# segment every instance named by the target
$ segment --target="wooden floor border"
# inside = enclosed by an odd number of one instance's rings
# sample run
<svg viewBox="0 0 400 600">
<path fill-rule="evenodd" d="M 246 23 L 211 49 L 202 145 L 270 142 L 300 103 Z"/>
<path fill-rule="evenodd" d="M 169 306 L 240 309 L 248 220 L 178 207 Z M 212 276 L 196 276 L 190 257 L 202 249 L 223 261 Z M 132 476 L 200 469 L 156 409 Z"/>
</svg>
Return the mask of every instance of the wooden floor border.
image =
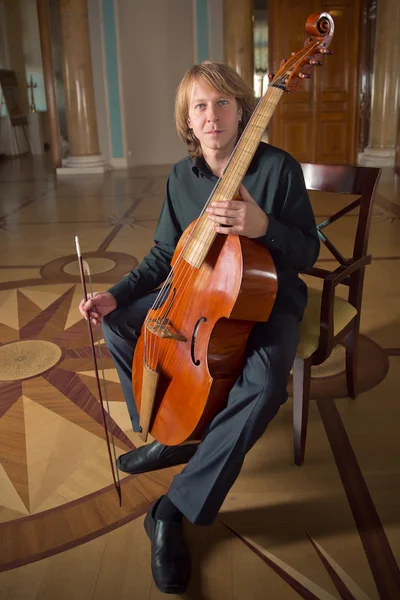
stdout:
<svg viewBox="0 0 400 600">
<path fill-rule="evenodd" d="M 182 469 L 174 467 L 158 472 L 129 476 L 121 481 L 122 495 L 122 506 L 119 505 L 119 500 L 113 484 L 69 503 L 32 515 L 0 524 L 0 572 L 9 570 L 51 556 L 92 540 L 121 526 L 146 513 L 157 498 L 168 491 L 173 476 Z"/>
</svg>

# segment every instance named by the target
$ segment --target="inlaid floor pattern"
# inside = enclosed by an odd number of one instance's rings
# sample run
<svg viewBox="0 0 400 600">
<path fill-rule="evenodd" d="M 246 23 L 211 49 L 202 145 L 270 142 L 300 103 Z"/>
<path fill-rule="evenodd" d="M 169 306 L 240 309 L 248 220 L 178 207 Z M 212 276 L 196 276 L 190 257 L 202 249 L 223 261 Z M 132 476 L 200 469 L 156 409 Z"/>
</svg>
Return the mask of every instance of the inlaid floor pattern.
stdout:
<svg viewBox="0 0 400 600">
<path fill-rule="evenodd" d="M 117 599 L 154 600 L 164 596 L 157 591 L 151 577 L 149 543 L 143 529 L 143 516 L 154 500 L 166 491 L 177 468 L 134 477 L 121 477 L 122 503 L 120 507 L 111 476 L 86 324 L 77 309 L 81 294 L 73 237 L 79 235 L 83 256 L 90 266 L 93 290 L 104 290 L 135 266 L 149 250 L 163 198 L 168 167 L 161 166 L 56 180 L 41 161 L 26 159 L 0 163 L 0 572 L 0 597 L 4 600 L 96 600 Z M 250 453 L 213 527 L 203 528 L 184 523 L 193 561 L 193 575 L 185 598 L 211 600 L 243 600 L 311 598 L 400 599 L 400 578 L 396 561 L 400 557 L 399 512 L 400 470 L 399 466 L 400 308 L 400 201 L 398 181 L 384 172 L 375 202 L 369 249 L 374 259 L 367 270 L 364 292 L 360 364 L 361 394 L 355 401 L 346 397 L 343 348 L 337 347 L 327 363 L 314 369 L 306 460 L 301 469 L 293 466 L 291 398 Z M 99 334 L 110 412 L 106 425 L 114 435 L 116 455 L 142 443 L 132 431 L 116 373 Z M 330 227 L 332 241 L 349 256 L 356 217 L 351 214 Z M 331 212 L 333 197 L 312 196 L 317 222 Z M 326 268 L 336 268 L 324 249 L 318 262 Z"/>
</svg>

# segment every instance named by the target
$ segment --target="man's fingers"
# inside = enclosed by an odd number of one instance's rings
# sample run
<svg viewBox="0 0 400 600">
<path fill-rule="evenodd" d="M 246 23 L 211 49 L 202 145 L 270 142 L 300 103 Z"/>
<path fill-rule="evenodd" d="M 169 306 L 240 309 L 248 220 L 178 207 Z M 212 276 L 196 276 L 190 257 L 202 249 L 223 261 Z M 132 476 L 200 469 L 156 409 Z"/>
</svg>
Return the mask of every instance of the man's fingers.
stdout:
<svg viewBox="0 0 400 600">
<path fill-rule="evenodd" d="M 240 233 L 240 231 L 234 226 L 230 226 L 220 227 L 218 226 L 214 228 L 217 233 L 221 233 L 225 235 L 233 234 L 234 235 L 239 235 Z"/>
<path fill-rule="evenodd" d="M 241 209 L 242 203 L 240 200 L 233 200 L 229 201 L 218 201 L 212 202 L 209 207 L 209 208 L 206 209 L 206 212 L 213 212 L 219 210 L 229 210 L 236 211 Z"/>
<path fill-rule="evenodd" d="M 88 317 L 88 313 L 87 312 L 84 308 L 85 303 L 85 299 L 84 299 L 80 302 L 79 307 L 79 311 L 84 318 L 86 318 Z"/>
<path fill-rule="evenodd" d="M 91 310 L 95 305 L 95 302 L 93 298 L 89 298 L 85 304 L 84 303 L 83 309 L 87 312 Z"/>
<path fill-rule="evenodd" d="M 227 216 L 229 217 L 218 216 L 220 217 L 213 217 L 213 220 L 218 223 L 222 225 L 228 225 L 232 226 L 235 218 Z"/>
<path fill-rule="evenodd" d="M 89 316 L 89 312 L 90 310 L 94 305 L 94 303 L 91 297 L 91 295 L 88 295 L 86 301 L 84 297 L 79 304 L 79 310 L 82 316 L 87 320 Z"/>
<path fill-rule="evenodd" d="M 222 210 L 217 212 L 210 215 L 210 219 L 214 221 L 218 221 L 222 219 L 238 220 L 240 218 L 240 214 L 234 211 Z"/>
<path fill-rule="evenodd" d="M 221 206 L 217 206 L 207 209 L 211 220 L 217 220 L 222 217 L 234 219 L 239 219 L 242 211 L 243 211 L 243 201 L 238 201 L 233 204 L 233 202 L 226 205 L 221 203 Z"/>
</svg>

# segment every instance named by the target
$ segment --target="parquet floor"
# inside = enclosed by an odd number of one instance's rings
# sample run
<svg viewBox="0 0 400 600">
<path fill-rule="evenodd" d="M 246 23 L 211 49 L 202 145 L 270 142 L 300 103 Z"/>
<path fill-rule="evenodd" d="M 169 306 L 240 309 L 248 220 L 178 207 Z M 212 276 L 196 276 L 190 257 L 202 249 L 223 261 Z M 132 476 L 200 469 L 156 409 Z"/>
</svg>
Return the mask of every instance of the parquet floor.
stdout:
<svg viewBox="0 0 400 600">
<path fill-rule="evenodd" d="M 124 599 L 153 600 L 163 597 L 151 581 L 149 544 L 143 529 L 143 515 L 154 500 L 167 489 L 177 468 L 135 477 L 122 477 L 122 507 L 113 486 L 105 442 L 86 325 L 76 310 L 81 294 L 73 236 L 79 235 L 83 255 L 91 267 L 93 290 L 106 289 L 137 263 L 149 248 L 163 197 L 168 167 L 148 167 L 127 172 L 112 172 L 103 177 L 83 176 L 56 180 L 41 161 L 28 159 L 0 163 L 0 572 L 0 597 L 4 600 Z M 328 363 L 314 370 L 306 463 L 299 469 L 292 464 L 291 401 L 285 405 L 247 457 L 241 474 L 228 496 L 216 523 L 208 529 L 185 524 L 193 561 L 193 576 L 185 598 L 211 600 L 244 600 L 310 598 L 400 599 L 400 579 L 396 561 L 400 555 L 399 468 L 400 304 L 400 192 L 397 179 L 385 174 L 381 181 L 374 210 L 369 248 L 374 260 L 367 270 L 363 302 L 360 374 L 363 392 L 355 401 L 345 397 L 343 348 L 337 347 Z M 110 408 L 108 428 L 114 435 L 117 455 L 141 443 L 132 431 L 114 367 L 101 339 Z M 331 226 L 331 237 L 345 254 L 349 252 L 356 219 L 352 213 Z M 331 212 L 332 197 L 312 197 L 317 221 Z M 328 268 L 335 266 L 323 249 L 319 260 Z"/>
</svg>

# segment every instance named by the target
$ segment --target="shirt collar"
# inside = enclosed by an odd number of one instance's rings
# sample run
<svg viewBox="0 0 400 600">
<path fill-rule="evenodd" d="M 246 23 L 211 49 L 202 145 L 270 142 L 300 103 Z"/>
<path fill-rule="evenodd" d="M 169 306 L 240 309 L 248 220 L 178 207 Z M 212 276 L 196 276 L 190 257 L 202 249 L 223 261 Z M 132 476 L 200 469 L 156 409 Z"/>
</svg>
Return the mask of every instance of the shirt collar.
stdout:
<svg viewBox="0 0 400 600">
<path fill-rule="evenodd" d="M 192 170 L 197 177 L 205 177 L 210 179 L 212 178 L 216 178 L 216 177 L 212 172 L 205 161 L 203 157 L 201 157 L 203 156 L 192 159 Z"/>
<path fill-rule="evenodd" d="M 192 170 L 197 177 L 205 177 L 209 179 L 213 178 L 217 179 L 216 175 L 214 175 L 210 169 L 202 156 L 192 159 Z M 262 145 L 260 144 L 255 153 L 249 166 L 247 173 L 251 174 L 257 171 L 260 157 L 262 153 Z"/>
</svg>

